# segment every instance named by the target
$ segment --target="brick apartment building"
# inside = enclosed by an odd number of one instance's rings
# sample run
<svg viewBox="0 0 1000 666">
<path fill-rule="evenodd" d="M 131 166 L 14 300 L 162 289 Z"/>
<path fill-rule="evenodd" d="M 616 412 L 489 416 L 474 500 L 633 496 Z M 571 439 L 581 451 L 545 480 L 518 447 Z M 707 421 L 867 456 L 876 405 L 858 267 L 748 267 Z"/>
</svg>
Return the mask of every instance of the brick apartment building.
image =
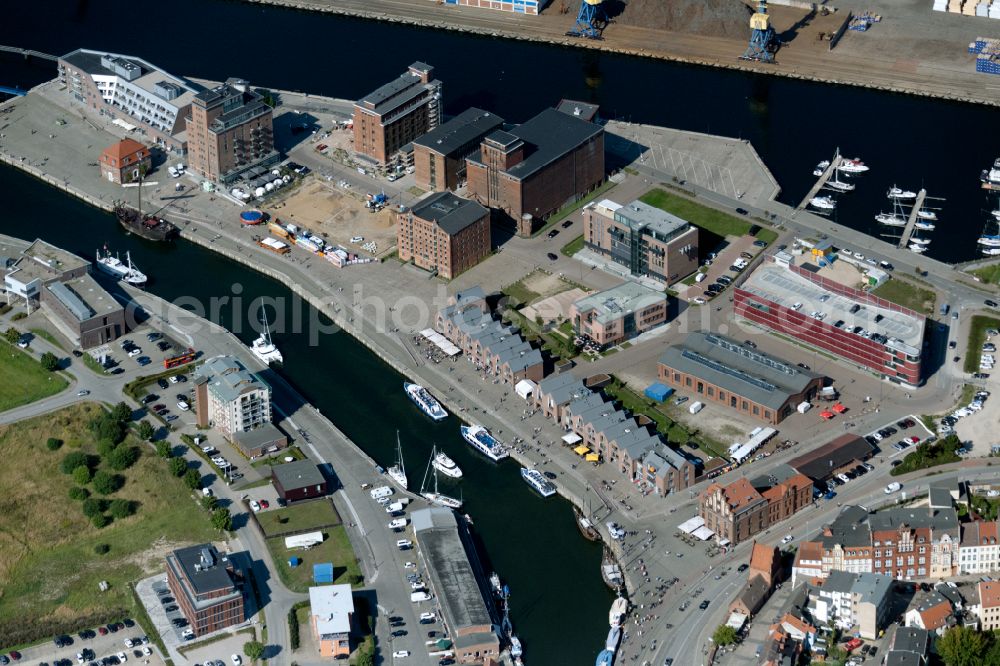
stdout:
<svg viewBox="0 0 1000 666">
<path fill-rule="evenodd" d="M 426 270 L 435 271 L 444 279 L 451 279 L 472 267 L 490 255 L 491 251 L 490 212 L 477 202 L 460 198 L 450 192 L 445 191 L 432 194 L 419 201 L 411 208 L 401 207 L 397 214 L 397 250 L 400 261 L 411 261 L 417 266 Z"/>
<path fill-rule="evenodd" d="M 186 125 L 189 167 L 207 180 L 229 184 L 248 172 L 279 162 L 280 156 L 274 147 L 272 110 L 261 94 L 251 89 L 245 80 L 231 78 L 225 83 L 210 90 L 201 91 L 193 97 Z"/>
<path fill-rule="evenodd" d="M 243 574 L 226 555 L 219 553 L 211 544 L 202 544 L 172 551 L 166 558 L 167 582 L 180 610 L 197 637 L 244 622 Z"/>
<path fill-rule="evenodd" d="M 699 497 L 699 513 L 707 528 L 711 530 L 721 539 L 727 539 L 734 544 L 744 541 L 793 515 L 812 502 L 812 483 L 808 478 L 789 469 L 787 475 L 781 479 L 774 477 L 761 477 L 751 480 L 741 478 L 727 485 L 713 483 L 703 490 Z"/>
<path fill-rule="evenodd" d="M 174 76 L 140 58 L 124 55 L 84 49 L 78 49 L 58 59 L 58 80 L 72 100 L 80 104 L 87 113 L 98 118 L 109 118 L 123 129 L 140 131 L 147 140 L 163 146 L 166 150 L 183 152 L 185 148 L 184 134 L 185 122 L 193 96 L 203 88 L 182 77 Z"/>
<path fill-rule="evenodd" d="M 737 282 L 734 289 L 735 311 L 738 316 L 768 329 L 782 333 L 811 346 L 820 348 L 867 370 L 877 373 L 889 381 L 906 386 L 918 386 L 921 381 L 921 353 L 924 336 L 925 318 L 912 310 L 826 277 L 820 267 L 811 264 L 795 265 L 795 258 L 783 251 L 766 258 L 747 278 Z"/>
<path fill-rule="evenodd" d="M 586 335 L 602 347 L 617 345 L 666 323 L 667 318 L 668 300 L 665 293 L 633 282 L 625 282 L 607 290 L 591 294 L 572 303 L 569 310 L 569 319 L 576 333 Z"/>
<path fill-rule="evenodd" d="M 695 394 L 697 399 L 708 404 L 718 404 L 774 425 L 795 412 L 796 405 L 812 399 L 824 383 L 823 376 L 779 358 L 757 351 L 734 340 L 713 333 L 697 332 L 688 335 L 683 343 L 669 347 L 659 359 L 657 371 L 659 380 L 664 383 Z"/>
<path fill-rule="evenodd" d="M 417 187 L 430 191 L 455 190 L 466 181 L 466 159 L 477 151 L 483 138 L 504 124 L 503 118 L 493 113 L 472 107 L 413 141 L 414 176 Z"/>
<path fill-rule="evenodd" d="M 499 219 L 514 224 L 519 235 L 525 236 L 531 234 L 533 221 L 543 220 L 566 204 L 577 200 L 604 182 L 604 131 L 602 127 L 576 116 L 549 108 L 523 124 L 507 130 L 495 130 L 484 138 L 478 150 L 466 160 L 467 186 L 470 196 L 495 211 Z"/>
<path fill-rule="evenodd" d="M 585 247 L 627 268 L 632 275 L 652 277 L 669 285 L 694 272 L 698 267 L 698 229 L 685 220 L 638 200 L 623 206 L 609 200 L 588 204 L 583 211 L 583 223 Z"/>
<path fill-rule="evenodd" d="M 124 139 L 104 149 L 101 154 L 99 160 L 102 178 L 114 183 L 121 184 L 136 182 L 151 169 L 152 161 L 149 149 L 133 139 Z"/>
<path fill-rule="evenodd" d="M 433 67 L 421 62 L 415 62 L 399 77 L 366 95 L 355 103 L 353 114 L 354 148 L 357 155 L 381 165 L 387 164 L 401 148 L 438 126 L 441 120 L 441 82 L 434 79 Z"/>
</svg>

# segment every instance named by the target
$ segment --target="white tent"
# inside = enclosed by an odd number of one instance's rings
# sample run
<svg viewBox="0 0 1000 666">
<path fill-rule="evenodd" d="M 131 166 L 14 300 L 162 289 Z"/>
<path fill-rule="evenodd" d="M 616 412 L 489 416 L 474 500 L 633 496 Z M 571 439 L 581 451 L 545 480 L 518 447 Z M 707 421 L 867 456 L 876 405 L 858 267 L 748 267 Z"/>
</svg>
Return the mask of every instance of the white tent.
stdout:
<svg viewBox="0 0 1000 666">
<path fill-rule="evenodd" d="M 692 534 L 698 529 L 704 526 L 705 522 L 703 518 L 699 516 L 695 516 L 678 526 L 680 530 L 688 534 Z"/>
<path fill-rule="evenodd" d="M 576 443 L 582 441 L 582 437 L 575 433 L 569 433 L 561 438 L 564 443 L 571 445 Z"/>
<path fill-rule="evenodd" d="M 533 393 L 535 393 L 537 389 L 537 385 L 532 381 L 527 379 L 523 379 L 515 385 L 515 391 L 518 396 L 525 400 Z"/>
<path fill-rule="evenodd" d="M 461 349 L 459 348 L 442 335 L 432 329 L 428 328 L 421 331 L 421 335 L 434 344 L 444 353 L 448 356 L 454 356 L 460 353 Z"/>
<path fill-rule="evenodd" d="M 740 631 L 747 622 L 747 616 L 739 612 L 734 612 L 730 616 L 726 623 L 727 626 L 732 627 L 735 631 Z"/>
<path fill-rule="evenodd" d="M 700 540 L 705 541 L 713 537 L 715 532 L 706 527 L 703 526 L 698 528 L 693 532 L 693 536 L 694 536 Z"/>
</svg>

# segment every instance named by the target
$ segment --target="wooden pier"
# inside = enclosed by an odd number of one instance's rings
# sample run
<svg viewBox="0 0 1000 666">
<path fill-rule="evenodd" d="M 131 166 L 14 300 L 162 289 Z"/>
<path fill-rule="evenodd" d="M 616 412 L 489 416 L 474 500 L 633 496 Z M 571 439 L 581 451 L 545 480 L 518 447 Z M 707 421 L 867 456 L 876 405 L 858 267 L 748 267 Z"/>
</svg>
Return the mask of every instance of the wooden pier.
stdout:
<svg viewBox="0 0 1000 666">
<path fill-rule="evenodd" d="M 922 208 L 927 197 L 926 189 L 921 189 L 918 193 L 909 215 L 907 222 L 900 237 L 898 247 L 904 249 L 908 247 L 918 217 L 918 213 Z"/>
<path fill-rule="evenodd" d="M 800 203 L 797 208 L 799 210 L 805 209 L 808 205 L 812 198 L 814 198 L 833 176 L 843 160 L 838 151 L 834 156 L 829 165 Z"/>
</svg>

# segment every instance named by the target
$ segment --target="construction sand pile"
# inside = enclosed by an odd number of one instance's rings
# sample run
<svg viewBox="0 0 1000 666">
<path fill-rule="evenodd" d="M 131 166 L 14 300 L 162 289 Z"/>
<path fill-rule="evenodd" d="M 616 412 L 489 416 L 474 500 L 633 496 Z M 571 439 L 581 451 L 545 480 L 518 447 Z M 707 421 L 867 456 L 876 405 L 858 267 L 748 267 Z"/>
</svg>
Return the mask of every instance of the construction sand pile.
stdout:
<svg viewBox="0 0 1000 666">
<path fill-rule="evenodd" d="M 740 0 L 628 0 L 619 6 L 621 13 L 614 18 L 615 23 L 694 34 L 739 39 L 748 37 L 749 31 L 748 24 L 752 10 Z"/>
</svg>

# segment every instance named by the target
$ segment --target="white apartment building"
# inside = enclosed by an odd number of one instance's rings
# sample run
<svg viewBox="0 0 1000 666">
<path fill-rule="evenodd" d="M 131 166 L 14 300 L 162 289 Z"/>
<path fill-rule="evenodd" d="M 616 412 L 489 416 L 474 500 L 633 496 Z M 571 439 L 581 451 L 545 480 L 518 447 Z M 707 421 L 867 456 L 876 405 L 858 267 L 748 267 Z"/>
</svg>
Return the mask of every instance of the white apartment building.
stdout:
<svg viewBox="0 0 1000 666">
<path fill-rule="evenodd" d="M 821 586 L 809 589 L 809 605 L 812 616 L 819 624 L 831 622 L 846 632 L 855 629 L 862 638 L 875 639 L 888 623 L 889 600 L 893 582 L 892 576 L 868 573 L 855 574 L 839 571 L 831 571 Z"/>
<path fill-rule="evenodd" d="M 962 533 L 958 564 L 960 574 L 986 574 L 1000 570 L 1000 528 L 997 521 L 976 521 L 962 525 Z"/>
<path fill-rule="evenodd" d="M 246 370 L 234 357 L 219 356 L 209 360 L 194 372 L 196 412 L 199 426 L 213 426 L 229 438 L 236 432 L 252 431 L 272 421 L 271 388 L 256 375 Z"/>
</svg>

